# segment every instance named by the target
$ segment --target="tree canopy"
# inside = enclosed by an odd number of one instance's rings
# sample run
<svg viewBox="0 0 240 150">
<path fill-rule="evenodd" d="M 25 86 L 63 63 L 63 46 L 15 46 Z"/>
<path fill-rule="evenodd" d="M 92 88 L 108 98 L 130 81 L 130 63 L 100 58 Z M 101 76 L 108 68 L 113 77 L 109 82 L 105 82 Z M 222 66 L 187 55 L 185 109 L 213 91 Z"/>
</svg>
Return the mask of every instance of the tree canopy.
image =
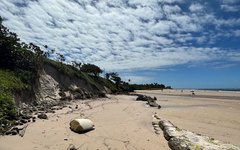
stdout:
<svg viewBox="0 0 240 150">
<path fill-rule="evenodd" d="M 83 64 L 80 69 L 81 71 L 91 74 L 95 75 L 93 76 L 98 76 L 99 74 L 103 72 L 99 67 L 93 64 Z"/>
</svg>

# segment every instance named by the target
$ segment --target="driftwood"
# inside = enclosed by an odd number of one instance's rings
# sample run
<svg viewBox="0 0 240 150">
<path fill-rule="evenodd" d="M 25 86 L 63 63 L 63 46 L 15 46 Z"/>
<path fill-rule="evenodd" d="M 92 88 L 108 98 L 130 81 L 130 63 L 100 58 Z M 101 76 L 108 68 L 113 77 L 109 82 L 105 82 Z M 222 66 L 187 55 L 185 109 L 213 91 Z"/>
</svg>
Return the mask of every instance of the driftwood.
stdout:
<svg viewBox="0 0 240 150">
<path fill-rule="evenodd" d="M 25 125 L 24 126 L 24 127 L 20 129 L 19 134 L 19 136 L 23 137 L 25 133 L 26 129 L 28 126 L 28 124 L 27 124 Z"/>
</svg>

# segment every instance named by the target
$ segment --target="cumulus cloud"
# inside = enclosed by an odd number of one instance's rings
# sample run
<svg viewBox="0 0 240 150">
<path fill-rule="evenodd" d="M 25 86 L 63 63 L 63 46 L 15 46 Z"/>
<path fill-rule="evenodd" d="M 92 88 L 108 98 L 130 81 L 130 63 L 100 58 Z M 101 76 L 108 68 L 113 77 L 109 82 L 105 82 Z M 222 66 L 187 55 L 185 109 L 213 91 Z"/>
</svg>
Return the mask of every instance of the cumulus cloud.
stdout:
<svg viewBox="0 0 240 150">
<path fill-rule="evenodd" d="M 240 1 L 238 0 L 222 0 L 221 3 L 220 7 L 223 11 L 230 12 L 239 12 L 240 10 Z"/>
<path fill-rule="evenodd" d="M 198 12 L 203 10 L 203 6 L 201 4 L 197 3 L 194 3 L 190 5 L 189 10 L 192 12 Z"/>
<path fill-rule="evenodd" d="M 140 0 L 73 0 L 63 0 L 59 1 L 47 0 L 24 0 L 20 1 L 16 0 L 3 0 L 0 4 L 0 13 L 4 19 L 4 24 L 19 35 L 22 40 L 26 42 L 32 42 L 41 45 L 47 45 L 52 48 L 56 48 L 57 52 L 65 55 L 68 62 L 76 60 L 86 63 L 94 63 L 107 70 L 129 70 L 151 68 L 158 68 L 175 65 L 193 63 L 208 62 L 218 60 L 225 60 L 238 61 L 239 53 L 239 49 L 229 49 L 218 47 L 216 41 L 226 36 L 225 32 L 229 31 L 229 28 L 238 28 L 240 23 L 239 18 L 223 18 L 219 16 L 214 12 L 199 3 L 193 3 L 182 0 L 148 0 L 144 1 Z M 239 36 L 238 32 L 231 31 L 229 36 Z M 224 0 L 221 5 L 229 5 Z"/>
<path fill-rule="evenodd" d="M 225 5 L 221 5 L 221 9 L 227 12 L 239 12 L 240 10 L 240 5 L 227 5 L 223 4 Z"/>
</svg>

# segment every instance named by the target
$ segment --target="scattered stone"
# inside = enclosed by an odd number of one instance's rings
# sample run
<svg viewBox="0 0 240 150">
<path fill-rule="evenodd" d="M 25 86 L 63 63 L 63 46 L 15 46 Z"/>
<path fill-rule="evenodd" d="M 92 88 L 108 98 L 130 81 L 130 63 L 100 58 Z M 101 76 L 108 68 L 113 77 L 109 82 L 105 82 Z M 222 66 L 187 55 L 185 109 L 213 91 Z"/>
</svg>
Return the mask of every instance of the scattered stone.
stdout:
<svg viewBox="0 0 240 150">
<path fill-rule="evenodd" d="M 38 118 L 43 119 L 48 119 L 47 115 L 44 113 L 42 113 L 38 115 Z"/>
<path fill-rule="evenodd" d="M 156 102 L 156 101 L 149 100 L 147 104 L 152 107 L 159 107 L 159 106 Z"/>
<path fill-rule="evenodd" d="M 28 122 L 27 120 L 23 119 L 21 119 L 20 122 L 24 124 Z"/>
<path fill-rule="evenodd" d="M 20 132 L 19 130 L 19 134 L 22 138 L 24 136 L 27 126 L 28 128 L 28 123 L 27 125 L 23 126 L 23 128 L 21 128 Z"/>
<path fill-rule="evenodd" d="M 155 130 L 155 132 L 157 135 L 161 134 L 162 131 L 158 130 Z"/>
<path fill-rule="evenodd" d="M 17 135 L 18 134 L 17 130 L 11 130 L 11 134 L 13 135 Z"/>
<path fill-rule="evenodd" d="M 159 127 L 159 120 L 153 120 L 152 123 L 152 125 L 158 125 Z"/>
<path fill-rule="evenodd" d="M 139 94 L 136 100 L 139 101 L 146 101 L 153 100 L 150 96 L 142 95 Z"/>
<path fill-rule="evenodd" d="M 68 150 L 77 150 L 77 148 L 72 144 L 71 143 L 67 149 Z"/>
<path fill-rule="evenodd" d="M 11 133 L 11 131 L 8 131 L 4 134 L 6 135 L 10 135 Z"/>
<path fill-rule="evenodd" d="M 139 101 L 147 101 L 147 104 L 151 107 L 157 107 L 159 109 L 162 107 L 158 104 L 157 104 L 156 100 L 157 102 L 157 98 L 155 97 L 153 98 L 149 96 L 138 94 L 136 95 L 138 96 L 136 100 Z"/>
<path fill-rule="evenodd" d="M 19 125 L 19 121 L 18 120 L 14 122 L 14 125 L 17 125 L 15 126 Z"/>
<path fill-rule="evenodd" d="M 75 109 L 78 109 L 78 105 L 77 106 L 76 104 Z"/>
<path fill-rule="evenodd" d="M 27 120 L 31 118 L 32 117 L 28 115 L 24 115 L 23 114 L 22 119 L 26 119 Z"/>
</svg>

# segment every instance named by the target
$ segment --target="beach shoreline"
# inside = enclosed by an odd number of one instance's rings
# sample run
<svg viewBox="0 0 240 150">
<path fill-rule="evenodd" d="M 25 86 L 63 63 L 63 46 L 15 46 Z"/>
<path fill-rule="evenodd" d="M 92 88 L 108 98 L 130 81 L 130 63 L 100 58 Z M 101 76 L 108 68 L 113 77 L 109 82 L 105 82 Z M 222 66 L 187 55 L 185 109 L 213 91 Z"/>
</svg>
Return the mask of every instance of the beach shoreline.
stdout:
<svg viewBox="0 0 240 150">
<path fill-rule="evenodd" d="M 126 95 L 108 95 L 108 98 L 98 99 L 73 101 L 68 106 L 61 110 L 57 110 L 55 114 L 48 114 L 49 119 L 45 120 L 37 119 L 35 123 L 29 123 L 24 137 L 16 136 L 0 136 L 0 150 L 16 150 L 20 147 L 25 150 L 32 149 L 36 150 L 45 149 L 51 149 L 66 150 L 71 143 L 80 149 L 143 149 L 147 150 L 162 149 L 166 150 L 170 149 L 162 133 L 156 134 L 152 124 L 152 116 L 156 115 L 163 119 L 167 119 L 180 128 L 211 137 L 218 140 L 240 146 L 240 102 L 237 100 L 233 100 L 206 98 L 177 96 L 171 96 L 182 92 L 174 90 L 164 90 L 162 91 L 136 91 L 137 93 L 152 96 L 157 98 L 157 103 L 161 105 L 161 109 L 155 108 L 151 108 L 142 101 L 136 101 L 136 96 Z M 70 121 L 77 118 L 87 118 L 92 120 L 95 126 L 95 130 L 82 134 L 75 133 L 70 130 L 69 125 Z M 206 94 L 210 93 L 201 93 L 197 91 L 196 95 Z M 228 95 L 221 92 L 220 96 L 230 96 Z M 208 95 L 216 95 L 219 93 L 212 93 Z M 170 95 L 161 95 L 165 93 L 169 94 Z M 77 109 L 74 108 L 78 105 Z"/>
<path fill-rule="evenodd" d="M 150 96 L 154 96 L 158 99 L 158 103 L 162 106 L 162 110 L 158 111 L 158 115 L 169 120 L 181 128 L 205 135 L 212 137 L 216 139 L 221 140 L 227 143 L 231 143 L 240 146 L 240 102 L 238 98 L 240 97 L 240 93 L 236 92 L 221 92 L 215 91 L 195 90 L 195 95 L 191 95 L 191 90 L 155 90 L 151 91 L 145 90 L 137 91 L 137 93 L 146 95 Z"/>
</svg>

